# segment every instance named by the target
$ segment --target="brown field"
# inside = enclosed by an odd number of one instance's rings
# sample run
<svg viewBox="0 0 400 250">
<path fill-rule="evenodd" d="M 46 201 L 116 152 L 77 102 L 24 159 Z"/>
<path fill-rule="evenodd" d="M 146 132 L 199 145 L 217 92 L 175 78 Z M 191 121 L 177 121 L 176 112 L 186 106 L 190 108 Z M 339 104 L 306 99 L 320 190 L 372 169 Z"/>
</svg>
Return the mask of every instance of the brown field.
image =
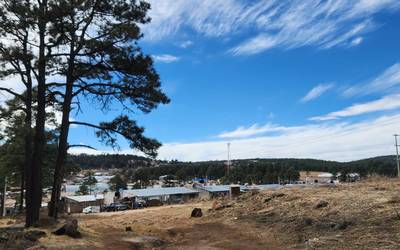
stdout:
<svg viewBox="0 0 400 250">
<path fill-rule="evenodd" d="M 78 220 L 83 239 L 72 239 L 65 236 L 55 236 L 50 232 L 62 224 L 63 220 L 57 225 L 48 225 L 38 229 L 48 232 L 37 244 L 50 249 L 400 249 L 400 181 L 391 179 L 376 178 L 357 183 L 343 184 L 333 187 L 289 188 L 259 192 L 247 193 L 234 200 L 204 201 L 181 205 L 90 215 L 74 215 Z M 14 226 L 20 223 L 19 219 L 0 219 L 0 227 Z M 190 218 L 191 210 L 196 207 L 202 208 L 203 218 Z M 17 245 L 8 244 L 7 248 L 18 249 Z M 126 232 L 126 227 L 131 227 L 133 232 Z M 0 244 L 0 249 L 7 246 Z M 317 208 L 318 203 L 321 207 Z"/>
</svg>

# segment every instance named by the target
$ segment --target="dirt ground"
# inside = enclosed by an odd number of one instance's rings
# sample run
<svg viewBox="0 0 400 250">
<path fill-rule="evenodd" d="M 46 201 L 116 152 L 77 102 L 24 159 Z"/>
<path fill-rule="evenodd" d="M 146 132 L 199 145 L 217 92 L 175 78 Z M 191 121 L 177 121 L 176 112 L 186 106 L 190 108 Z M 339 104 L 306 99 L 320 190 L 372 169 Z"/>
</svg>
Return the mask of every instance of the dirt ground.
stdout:
<svg viewBox="0 0 400 250">
<path fill-rule="evenodd" d="M 51 249 L 400 249 L 400 181 L 386 178 L 377 178 L 357 183 L 343 184 L 332 187 L 284 188 L 282 189 L 248 193 L 232 200 L 200 201 L 188 204 L 90 215 L 73 215 L 79 222 L 79 228 L 83 235 L 82 239 L 72 239 L 66 236 L 56 236 L 51 234 L 62 222 L 57 225 L 49 224 L 40 229 L 48 234 L 35 244 Z M 18 225 L 19 219 L 0 219 L 0 228 Z M 203 218 L 189 218 L 193 208 L 202 208 Z M 131 227 L 132 231 L 126 231 L 126 227 Z"/>
</svg>

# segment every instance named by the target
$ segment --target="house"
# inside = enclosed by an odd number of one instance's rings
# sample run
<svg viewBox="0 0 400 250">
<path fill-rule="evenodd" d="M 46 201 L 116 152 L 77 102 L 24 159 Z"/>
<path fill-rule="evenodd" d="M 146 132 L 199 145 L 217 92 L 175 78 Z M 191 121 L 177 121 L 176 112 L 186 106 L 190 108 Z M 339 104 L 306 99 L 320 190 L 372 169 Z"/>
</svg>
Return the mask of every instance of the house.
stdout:
<svg viewBox="0 0 400 250">
<path fill-rule="evenodd" d="M 211 185 L 207 186 L 203 185 L 195 184 L 193 187 L 200 192 L 199 193 L 200 198 L 207 198 L 212 199 L 214 198 L 228 196 L 230 193 L 230 185 Z"/>
<path fill-rule="evenodd" d="M 89 195 L 71 196 L 67 196 L 63 197 L 64 205 L 64 212 L 71 213 L 82 213 L 83 209 L 89 206 L 102 206 L 104 203 L 104 195 L 102 194 L 96 194 L 94 195 Z"/>
<path fill-rule="evenodd" d="M 299 180 L 305 184 L 320 183 L 331 183 L 336 177 L 332 174 L 328 172 L 308 171 L 300 171 L 299 173 L 300 175 Z"/>
<path fill-rule="evenodd" d="M 199 192 L 195 190 L 183 187 L 167 187 L 165 188 L 153 188 L 141 189 L 123 190 L 121 194 L 121 198 L 134 198 L 135 202 L 147 201 L 146 202 L 157 200 L 163 204 L 167 204 L 178 203 L 190 200 L 198 197 Z"/>
</svg>

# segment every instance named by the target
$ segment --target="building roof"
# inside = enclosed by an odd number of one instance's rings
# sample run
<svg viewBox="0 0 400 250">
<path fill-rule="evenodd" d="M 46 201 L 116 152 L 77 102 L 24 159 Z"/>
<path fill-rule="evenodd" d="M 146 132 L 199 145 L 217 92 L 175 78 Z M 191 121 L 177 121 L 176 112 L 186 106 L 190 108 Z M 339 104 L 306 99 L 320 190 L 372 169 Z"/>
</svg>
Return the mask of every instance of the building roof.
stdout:
<svg viewBox="0 0 400 250">
<path fill-rule="evenodd" d="M 229 192 L 230 190 L 230 185 L 212 185 L 208 186 L 196 185 L 196 188 L 204 190 L 212 193 L 215 192 Z"/>
<path fill-rule="evenodd" d="M 99 200 L 104 199 L 104 195 L 102 194 L 99 194 L 95 195 L 88 195 L 72 196 L 66 196 L 66 198 L 73 200 L 77 202 L 87 202 Z"/>
<path fill-rule="evenodd" d="M 166 188 L 153 188 L 141 189 L 123 190 L 122 193 L 122 197 L 151 197 L 169 195 L 187 194 L 191 194 L 198 193 L 198 191 L 183 187 L 168 187 Z"/>
</svg>

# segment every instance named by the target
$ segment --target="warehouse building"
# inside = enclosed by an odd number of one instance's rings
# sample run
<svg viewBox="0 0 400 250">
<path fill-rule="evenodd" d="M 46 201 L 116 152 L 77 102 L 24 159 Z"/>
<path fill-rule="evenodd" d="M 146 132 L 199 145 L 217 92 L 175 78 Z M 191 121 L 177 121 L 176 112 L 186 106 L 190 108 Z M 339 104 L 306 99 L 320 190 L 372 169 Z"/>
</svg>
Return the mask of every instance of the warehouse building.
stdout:
<svg viewBox="0 0 400 250">
<path fill-rule="evenodd" d="M 198 197 L 199 193 L 198 191 L 183 187 L 167 187 L 165 188 L 153 188 L 141 189 L 123 190 L 121 194 L 121 198 L 133 198 L 135 202 L 140 202 L 145 201 L 143 202 L 151 203 L 151 201 L 158 201 L 162 204 L 174 204 L 184 202 Z"/>
</svg>

